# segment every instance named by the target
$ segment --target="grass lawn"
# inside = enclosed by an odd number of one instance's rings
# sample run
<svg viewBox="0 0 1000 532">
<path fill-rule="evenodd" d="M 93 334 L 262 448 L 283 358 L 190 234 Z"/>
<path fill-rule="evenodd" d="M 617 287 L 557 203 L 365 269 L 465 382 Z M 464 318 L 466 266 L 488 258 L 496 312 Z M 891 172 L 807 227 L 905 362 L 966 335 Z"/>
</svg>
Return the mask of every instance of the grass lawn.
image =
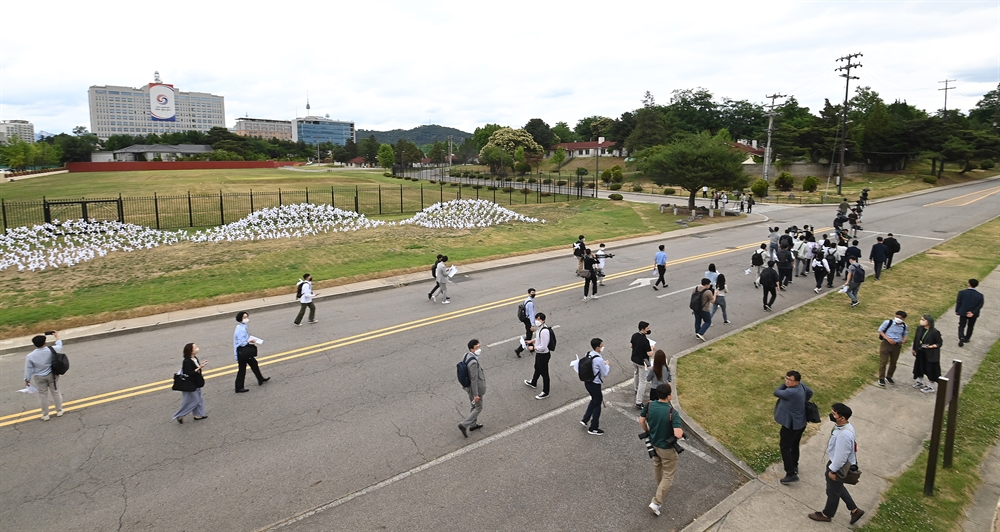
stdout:
<svg viewBox="0 0 1000 532">
<path fill-rule="evenodd" d="M 961 391 L 952 469 L 942 468 L 944 432 L 935 481 L 934 497 L 927 497 L 922 493 L 929 451 L 924 449 L 913 464 L 898 478 L 884 494 L 877 512 L 867 524 L 859 529 L 866 532 L 897 531 L 954 531 L 965 516 L 964 510 L 971 502 L 975 490 L 982 482 L 980 466 L 1000 434 L 1000 342 L 996 342 L 969 383 Z"/>
<path fill-rule="evenodd" d="M 0 315 L 0 338 L 24 335 L 43 327 L 58 329 L 200 306 L 290 293 L 300 275 L 308 270 L 317 281 L 317 288 L 408 272 L 425 271 L 437 253 L 448 254 L 457 264 L 557 248 L 567 249 L 581 232 L 594 242 L 669 231 L 679 228 L 675 216 L 659 213 L 656 205 L 590 200 L 534 205 L 517 205 L 513 209 L 525 215 L 547 220 L 546 224 L 512 224 L 472 230 L 433 230 L 415 226 L 387 227 L 352 234 L 334 233 L 303 238 L 236 243 L 185 243 L 129 253 L 115 253 L 77 266 L 34 272 L 0 271 Z M 717 222 L 719 218 L 702 220 L 692 225 Z"/>
<path fill-rule="evenodd" d="M 984 279 L 1000 262 L 996 249 L 996 236 L 1000 230 L 1000 219 L 994 219 L 930 250 L 893 266 L 887 282 L 865 282 L 859 294 L 861 305 L 850 309 L 846 295 L 834 293 L 678 359 L 679 399 L 687 412 L 733 453 L 759 473 L 780 459 L 777 425 L 773 422 L 774 389 L 781 384 L 786 371 L 794 369 L 803 374 L 803 381 L 815 391 L 814 402 L 821 406 L 847 400 L 876 377 L 878 361 L 875 329 L 898 308 L 908 311 L 912 328 L 921 314 L 941 315 L 954 305 L 955 293 L 965 287 L 968 277 Z M 814 434 L 818 426 L 811 426 L 806 432 Z"/>
</svg>

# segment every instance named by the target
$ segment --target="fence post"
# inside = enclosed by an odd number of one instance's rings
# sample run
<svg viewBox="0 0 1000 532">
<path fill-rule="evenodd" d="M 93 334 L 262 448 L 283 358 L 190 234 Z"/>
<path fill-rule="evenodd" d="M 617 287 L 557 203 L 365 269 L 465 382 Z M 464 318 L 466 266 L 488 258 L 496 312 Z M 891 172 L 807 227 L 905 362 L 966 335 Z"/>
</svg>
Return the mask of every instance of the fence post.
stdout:
<svg viewBox="0 0 1000 532">
<path fill-rule="evenodd" d="M 118 207 L 119 222 L 123 223 L 125 222 L 124 218 L 123 201 L 121 193 L 119 195 L 117 208 Z"/>
<path fill-rule="evenodd" d="M 948 399 L 949 403 L 948 422 L 946 430 L 943 468 L 952 468 L 954 442 L 957 426 L 957 422 L 959 395 L 959 389 L 961 381 L 962 360 L 953 360 L 953 364 L 952 368 L 949 372 L 951 380 L 949 381 L 951 385 Z"/>
<path fill-rule="evenodd" d="M 423 211 L 424 207 L 424 191 L 422 183 L 420 185 L 421 211 Z"/>
<path fill-rule="evenodd" d="M 305 202 L 308 203 L 309 203 L 309 198 L 308 187 L 306 187 L 305 192 Z"/>
<path fill-rule="evenodd" d="M 936 474 L 938 455 L 944 411 L 947 399 L 946 398 L 947 391 L 950 381 L 947 377 L 938 377 L 938 387 L 932 423 L 932 431 L 929 448 L 923 493 L 928 496 L 933 496 L 934 492 L 934 485 Z"/>
<path fill-rule="evenodd" d="M 278 191 L 279 193 L 279 206 L 281 206 L 283 205 L 282 200 L 282 193 L 280 188 L 280 186 Z"/>
<path fill-rule="evenodd" d="M 222 190 L 220 190 L 220 225 L 225 225 L 224 212 L 224 202 Z"/>
<path fill-rule="evenodd" d="M 45 223 L 51 223 L 51 215 L 50 208 L 46 198 L 43 194 L 43 215 Z"/>
<path fill-rule="evenodd" d="M 0 198 L 0 213 L 2 213 L 3 227 L 5 231 L 7 227 L 7 218 L 4 200 L 3 198 Z"/>
<path fill-rule="evenodd" d="M 336 207 L 335 202 L 335 190 L 333 186 L 331 186 L 331 206 L 335 208 Z"/>
<path fill-rule="evenodd" d="M 404 213 L 403 212 L 404 207 L 403 192 L 403 187 L 404 186 L 400 185 L 400 214 Z"/>
<path fill-rule="evenodd" d="M 250 192 L 250 209 L 251 215 L 254 211 L 254 201 L 252 189 L 251 187 Z"/>
<path fill-rule="evenodd" d="M 355 212 L 359 214 L 360 214 L 359 205 L 358 190 L 358 186 L 356 186 L 355 197 L 354 196 Z"/>
<path fill-rule="evenodd" d="M 379 213 L 381 216 L 382 212 L 382 202 L 381 187 L 379 184 L 377 188 L 378 194 L 378 199 Z"/>
<path fill-rule="evenodd" d="M 188 196 L 189 218 L 189 226 L 193 228 L 193 215 L 192 202 L 191 198 L 190 191 L 188 191 Z"/>
<path fill-rule="evenodd" d="M 440 188 L 440 197 L 439 202 L 442 203 L 443 203 L 443 182 L 439 182 Z"/>
<path fill-rule="evenodd" d="M 160 227 L 160 221 L 158 207 L 158 200 L 156 192 L 154 192 L 154 207 L 155 215 L 156 227 L 159 231 Z"/>
</svg>

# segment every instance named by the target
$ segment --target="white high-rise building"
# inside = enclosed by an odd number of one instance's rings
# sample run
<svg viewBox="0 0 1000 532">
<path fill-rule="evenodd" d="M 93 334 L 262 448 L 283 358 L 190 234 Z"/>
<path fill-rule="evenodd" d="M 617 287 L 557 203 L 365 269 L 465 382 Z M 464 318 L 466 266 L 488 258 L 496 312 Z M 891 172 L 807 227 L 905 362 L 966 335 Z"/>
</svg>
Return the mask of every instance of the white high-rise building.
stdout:
<svg viewBox="0 0 1000 532">
<path fill-rule="evenodd" d="M 15 136 L 24 142 L 31 143 L 35 142 L 34 129 L 33 124 L 25 120 L 4 120 L 0 122 L 0 143 L 7 144 L 11 138 Z"/>
<path fill-rule="evenodd" d="M 161 83 L 158 71 L 155 75 L 155 81 L 139 88 L 120 86 L 90 86 L 88 94 L 89 98 L 91 131 L 103 140 L 113 135 L 142 135 L 181 132 L 192 130 L 206 132 L 213 127 L 225 127 L 225 110 L 224 97 L 202 92 L 181 92 L 171 85 Z"/>
</svg>

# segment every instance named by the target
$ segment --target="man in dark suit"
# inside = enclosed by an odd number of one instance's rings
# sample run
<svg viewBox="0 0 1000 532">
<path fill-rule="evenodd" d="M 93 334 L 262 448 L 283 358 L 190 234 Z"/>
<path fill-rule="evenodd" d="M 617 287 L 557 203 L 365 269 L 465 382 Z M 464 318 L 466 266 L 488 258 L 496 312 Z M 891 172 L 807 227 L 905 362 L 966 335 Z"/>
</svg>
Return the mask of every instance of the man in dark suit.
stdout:
<svg viewBox="0 0 1000 532">
<path fill-rule="evenodd" d="M 959 292 L 957 296 L 955 312 L 959 319 L 959 325 L 958 334 L 960 347 L 969 342 L 972 335 L 975 323 L 978 318 L 984 302 L 984 296 L 976 290 L 979 283 L 977 279 L 968 279 L 968 288 Z"/>
<path fill-rule="evenodd" d="M 886 246 L 888 250 L 885 263 L 885 270 L 891 269 L 892 261 L 894 254 L 899 252 L 901 248 L 899 243 L 892 233 L 888 233 L 887 238 L 883 242 Z"/>
<path fill-rule="evenodd" d="M 880 280 L 880 275 L 884 264 L 885 264 L 888 252 L 888 247 L 883 242 L 883 237 L 877 237 L 877 242 L 872 246 L 869 259 L 874 265 L 875 275 L 874 279 L 877 281 Z"/>
<path fill-rule="evenodd" d="M 787 371 L 783 384 L 774 391 L 774 395 L 778 398 L 774 413 L 774 420 L 781 425 L 779 444 L 786 476 L 779 481 L 783 484 L 799 481 L 798 475 L 799 447 L 802 435 L 807 424 L 806 411 L 806 402 L 812 398 L 813 391 L 801 382 L 801 374 L 796 371 Z"/>
</svg>

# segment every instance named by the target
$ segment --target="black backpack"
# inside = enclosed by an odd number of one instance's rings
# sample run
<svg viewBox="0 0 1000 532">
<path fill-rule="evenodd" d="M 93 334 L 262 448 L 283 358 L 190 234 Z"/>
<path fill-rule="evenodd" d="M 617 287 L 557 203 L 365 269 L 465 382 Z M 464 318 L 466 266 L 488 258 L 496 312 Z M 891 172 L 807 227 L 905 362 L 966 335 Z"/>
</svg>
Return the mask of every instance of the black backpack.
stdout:
<svg viewBox="0 0 1000 532">
<path fill-rule="evenodd" d="M 436 261 L 432 266 L 431 270 L 432 278 L 436 278 L 436 269 L 440 261 Z"/>
<path fill-rule="evenodd" d="M 463 388 L 467 388 L 471 386 L 471 380 L 468 368 L 468 359 L 469 353 L 466 353 L 461 361 L 457 365 L 457 377 L 458 381 Z"/>
<path fill-rule="evenodd" d="M 296 300 L 301 299 L 302 293 L 302 286 L 303 286 L 305 282 L 304 281 L 300 281 L 297 285 Z"/>
<path fill-rule="evenodd" d="M 895 239 L 894 238 L 890 247 L 890 251 L 893 253 L 896 253 L 900 252 L 901 247 L 898 240 Z"/>
<path fill-rule="evenodd" d="M 542 329 L 547 329 L 549 332 L 549 339 L 547 347 L 548 351 L 551 352 L 555 350 L 557 341 L 555 334 L 552 328 L 548 326 L 543 326 Z"/>
<path fill-rule="evenodd" d="M 579 361 L 578 366 L 578 371 L 581 382 L 591 382 L 597 377 L 594 373 L 592 362 L 597 355 L 592 352 Z"/>
<path fill-rule="evenodd" d="M 763 254 L 762 250 L 758 249 L 758 250 L 754 252 L 751 258 L 751 264 L 754 266 L 762 266 L 764 263 Z"/>
<path fill-rule="evenodd" d="M 63 375 L 68 371 L 70 364 L 66 354 L 57 352 L 51 345 L 49 348 L 52 354 L 51 365 L 51 372 L 56 375 Z"/>
<path fill-rule="evenodd" d="M 695 289 L 691 296 L 689 307 L 691 310 L 696 312 L 701 311 L 703 304 L 703 298 L 704 290 L 700 291 Z"/>
<path fill-rule="evenodd" d="M 524 321 L 528 319 L 526 311 L 526 303 L 528 302 L 527 300 L 518 305 L 517 311 L 517 317 L 519 321 Z"/>
<path fill-rule="evenodd" d="M 585 246 L 582 241 L 577 241 L 573 246 L 573 253 L 575 257 L 580 257 L 584 255 Z"/>
<path fill-rule="evenodd" d="M 863 267 L 859 263 L 855 263 L 853 273 L 851 279 L 851 283 L 863 283 L 865 280 L 866 273 Z"/>
</svg>

